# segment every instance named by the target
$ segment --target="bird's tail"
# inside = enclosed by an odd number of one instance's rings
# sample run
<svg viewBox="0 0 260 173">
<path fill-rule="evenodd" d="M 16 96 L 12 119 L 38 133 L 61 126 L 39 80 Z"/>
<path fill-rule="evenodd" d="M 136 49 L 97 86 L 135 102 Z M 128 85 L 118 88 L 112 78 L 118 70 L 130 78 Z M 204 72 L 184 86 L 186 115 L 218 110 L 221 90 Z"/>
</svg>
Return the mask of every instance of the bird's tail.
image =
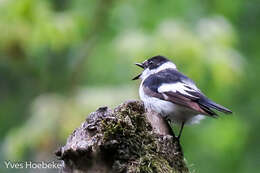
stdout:
<svg viewBox="0 0 260 173">
<path fill-rule="evenodd" d="M 204 105 L 210 108 L 212 108 L 224 113 L 229 114 L 230 114 L 233 112 L 227 108 L 225 108 L 225 107 L 214 102 L 209 99 L 208 99 L 202 103 L 204 104 Z"/>
</svg>

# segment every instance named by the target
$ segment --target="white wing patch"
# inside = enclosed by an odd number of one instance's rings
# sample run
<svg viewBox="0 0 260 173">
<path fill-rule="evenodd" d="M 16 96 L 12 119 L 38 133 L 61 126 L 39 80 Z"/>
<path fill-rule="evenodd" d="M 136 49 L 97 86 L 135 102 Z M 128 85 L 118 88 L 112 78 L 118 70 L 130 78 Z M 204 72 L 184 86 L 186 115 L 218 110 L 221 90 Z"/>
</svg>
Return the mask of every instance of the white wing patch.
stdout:
<svg viewBox="0 0 260 173">
<path fill-rule="evenodd" d="M 196 89 L 190 88 L 192 87 L 184 83 L 178 82 L 177 83 L 171 84 L 165 84 L 161 85 L 158 89 L 158 92 L 162 93 L 167 92 L 180 92 L 182 94 L 187 95 L 191 97 L 197 98 L 197 97 L 192 95 L 187 92 L 188 91 L 197 91 L 197 87 Z"/>
</svg>

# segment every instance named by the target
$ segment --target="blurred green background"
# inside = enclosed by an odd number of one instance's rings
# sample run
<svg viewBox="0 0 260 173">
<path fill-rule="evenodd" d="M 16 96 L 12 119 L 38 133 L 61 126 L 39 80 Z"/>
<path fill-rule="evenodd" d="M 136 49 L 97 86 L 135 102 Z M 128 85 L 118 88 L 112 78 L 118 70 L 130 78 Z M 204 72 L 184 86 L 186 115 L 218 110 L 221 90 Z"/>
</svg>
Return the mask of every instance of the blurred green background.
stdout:
<svg viewBox="0 0 260 173">
<path fill-rule="evenodd" d="M 90 112 L 94 111 L 100 106 L 106 105 L 113 107 L 128 99 L 138 99 L 138 90 L 139 82 L 134 82 L 130 79 L 140 72 L 139 68 L 133 65 L 155 55 L 165 55 L 177 64 L 178 69 L 193 79 L 206 95 L 234 111 L 232 116 L 223 116 L 218 119 L 206 119 L 199 125 L 185 127 L 182 142 L 185 157 L 192 173 L 228 173 L 232 172 L 241 173 L 248 173 L 257 172 L 260 167 L 260 114 L 259 103 L 260 93 L 259 89 L 260 81 L 259 75 L 260 55 L 260 0 L 195 0 L 167 0 L 163 1 L 153 0 L 49 0 L 0 0 L 0 152 L 1 172 L 36 172 L 36 170 L 25 170 L 5 169 L 3 160 L 21 161 L 26 160 L 51 160 L 55 159 L 53 151 L 65 143 L 68 136 L 86 117 Z"/>
</svg>

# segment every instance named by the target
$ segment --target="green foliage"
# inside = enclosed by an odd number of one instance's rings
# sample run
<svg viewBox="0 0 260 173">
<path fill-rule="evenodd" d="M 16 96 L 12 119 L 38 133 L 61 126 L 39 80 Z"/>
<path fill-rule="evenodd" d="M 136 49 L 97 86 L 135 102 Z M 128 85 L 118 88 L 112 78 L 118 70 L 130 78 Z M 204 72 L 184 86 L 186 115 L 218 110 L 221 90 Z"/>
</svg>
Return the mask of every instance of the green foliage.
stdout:
<svg viewBox="0 0 260 173">
<path fill-rule="evenodd" d="M 177 65 L 178 69 L 194 79 L 205 94 L 214 100 L 234 110 L 234 116 L 206 120 L 199 125 L 185 128 L 182 141 L 185 156 L 196 172 L 254 172 L 258 169 L 259 155 L 257 151 L 260 145 L 258 132 L 260 118 L 258 109 L 260 93 L 258 88 L 260 83 L 259 74 L 260 39 L 259 4 L 258 0 L 244 1 L 240 0 L 234 1 L 215 0 L 211 1 L 200 1 L 178 0 L 156 1 L 76 0 L 0 0 L 0 139 L 0 151 L 5 154 L 0 155 L 0 162 L 5 159 L 31 160 L 38 158 L 48 159 L 53 157 L 52 152 L 60 143 L 64 143 L 67 136 L 74 128 L 78 126 L 88 113 L 103 105 L 114 106 L 128 99 L 138 98 L 138 83 L 131 82 L 131 78 L 138 72 L 132 63 L 140 62 L 149 57 L 160 54 L 171 58 Z M 35 125 L 40 120 L 41 125 Z"/>
</svg>

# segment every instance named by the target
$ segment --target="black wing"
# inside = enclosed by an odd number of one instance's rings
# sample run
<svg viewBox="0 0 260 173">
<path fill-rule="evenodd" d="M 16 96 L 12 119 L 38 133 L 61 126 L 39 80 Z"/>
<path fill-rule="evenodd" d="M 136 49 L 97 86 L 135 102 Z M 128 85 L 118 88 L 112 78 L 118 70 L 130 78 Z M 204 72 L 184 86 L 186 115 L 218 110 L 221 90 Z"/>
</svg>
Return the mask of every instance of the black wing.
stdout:
<svg viewBox="0 0 260 173">
<path fill-rule="evenodd" d="M 222 112 L 227 113 L 232 113 L 230 110 L 214 102 L 209 99 L 198 89 L 193 81 L 186 76 L 176 70 L 172 69 L 167 69 L 152 75 L 145 79 L 143 83 L 144 91 L 147 95 L 171 102 L 191 109 L 205 115 L 213 116 L 213 117 L 218 115 L 211 109 L 215 109 Z"/>
</svg>

